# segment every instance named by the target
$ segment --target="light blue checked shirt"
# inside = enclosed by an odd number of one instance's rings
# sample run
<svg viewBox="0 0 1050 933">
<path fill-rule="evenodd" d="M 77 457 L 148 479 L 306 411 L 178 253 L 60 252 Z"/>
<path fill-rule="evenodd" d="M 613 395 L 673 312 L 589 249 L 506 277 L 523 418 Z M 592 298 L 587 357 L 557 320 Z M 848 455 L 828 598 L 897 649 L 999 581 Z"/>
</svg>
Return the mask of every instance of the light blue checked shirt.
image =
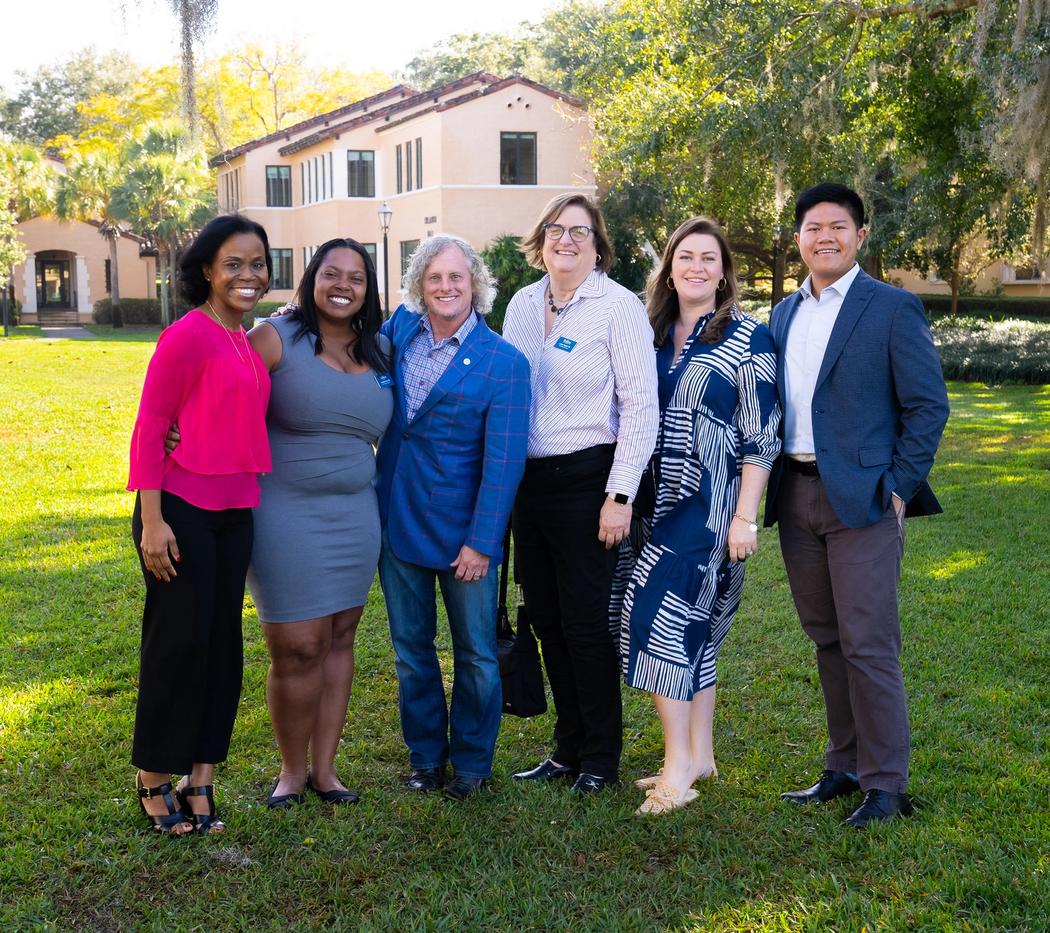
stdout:
<svg viewBox="0 0 1050 933">
<path fill-rule="evenodd" d="M 437 382 L 455 357 L 463 342 L 477 324 L 476 314 L 472 311 L 456 333 L 435 343 L 431 323 L 428 314 L 419 314 L 419 330 L 406 347 L 403 357 L 403 381 L 406 399 L 407 419 L 411 422 Z"/>
</svg>

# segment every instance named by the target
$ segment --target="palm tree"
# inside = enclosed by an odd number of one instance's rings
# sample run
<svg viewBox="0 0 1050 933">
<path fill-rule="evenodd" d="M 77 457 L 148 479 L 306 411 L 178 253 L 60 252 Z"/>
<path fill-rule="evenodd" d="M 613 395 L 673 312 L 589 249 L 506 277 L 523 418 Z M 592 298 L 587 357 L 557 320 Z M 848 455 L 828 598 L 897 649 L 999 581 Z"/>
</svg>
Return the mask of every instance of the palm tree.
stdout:
<svg viewBox="0 0 1050 933">
<path fill-rule="evenodd" d="M 107 241 L 109 247 L 112 314 L 113 328 L 123 327 L 120 303 L 118 257 L 118 242 L 126 227 L 113 213 L 113 193 L 123 176 L 125 168 L 119 153 L 99 151 L 77 156 L 68 163 L 66 172 L 59 180 L 56 198 L 56 215 L 63 221 L 77 220 L 99 222 L 99 234 Z"/>
<path fill-rule="evenodd" d="M 168 121 L 147 126 L 141 137 L 129 146 L 126 154 L 129 166 L 123 182 L 113 190 L 113 216 L 129 222 L 135 231 L 152 239 L 158 250 L 158 262 L 161 286 L 161 316 L 164 327 L 171 322 L 169 295 L 169 277 L 180 246 L 214 211 L 214 195 L 211 177 L 203 151 L 181 124 Z"/>
</svg>

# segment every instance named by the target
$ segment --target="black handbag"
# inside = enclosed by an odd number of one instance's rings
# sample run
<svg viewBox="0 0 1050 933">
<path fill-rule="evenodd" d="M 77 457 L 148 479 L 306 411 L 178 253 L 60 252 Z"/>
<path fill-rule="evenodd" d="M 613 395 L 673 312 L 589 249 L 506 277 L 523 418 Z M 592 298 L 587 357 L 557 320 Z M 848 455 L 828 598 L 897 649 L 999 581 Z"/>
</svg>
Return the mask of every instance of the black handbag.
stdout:
<svg viewBox="0 0 1050 933">
<path fill-rule="evenodd" d="M 510 624 L 507 603 L 507 596 L 510 571 L 510 533 L 509 528 L 504 541 L 504 557 L 500 569 L 499 598 L 497 617 L 497 644 L 503 696 L 503 713 L 526 718 L 546 713 L 547 705 L 540 656 L 535 638 L 531 630 L 524 605 L 518 605 L 515 631 Z"/>
</svg>

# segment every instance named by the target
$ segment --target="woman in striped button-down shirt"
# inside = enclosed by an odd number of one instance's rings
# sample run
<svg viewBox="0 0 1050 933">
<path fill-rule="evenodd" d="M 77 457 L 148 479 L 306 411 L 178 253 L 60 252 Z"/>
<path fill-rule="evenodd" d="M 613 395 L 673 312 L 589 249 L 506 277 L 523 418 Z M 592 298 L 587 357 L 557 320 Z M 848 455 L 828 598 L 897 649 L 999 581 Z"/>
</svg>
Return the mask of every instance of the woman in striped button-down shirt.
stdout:
<svg viewBox="0 0 1050 933">
<path fill-rule="evenodd" d="M 658 418 L 657 384 L 651 328 L 639 298 L 606 277 L 614 257 L 599 206 L 585 193 L 567 193 L 553 198 L 522 246 L 531 264 L 548 272 L 541 280 L 518 291 L 508 306 L 503 336 L 530 360 L 532 383 L 528 459 L 514 511 L 516 560 L 528 619 L 539 638 L 557 712 L 554 752 L 537 767 L 514 775 L 519 780 L 573 779 L 576 792 L 592 793 L 617 780 L 622 739 L 620 691 L 616 643 L 609 630 L 608 609 L 618 546 L 629 531 L 633 499 L 655 443 Z"/>
</svg>

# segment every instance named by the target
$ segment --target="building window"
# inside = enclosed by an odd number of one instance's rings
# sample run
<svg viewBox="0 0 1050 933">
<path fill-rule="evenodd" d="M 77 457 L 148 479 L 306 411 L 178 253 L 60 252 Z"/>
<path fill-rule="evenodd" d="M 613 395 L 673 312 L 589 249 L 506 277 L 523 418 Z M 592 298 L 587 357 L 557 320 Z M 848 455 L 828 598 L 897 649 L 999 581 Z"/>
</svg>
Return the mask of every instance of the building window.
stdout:
<svg viewBox="0 0 1050 933">
<path fill-rule="evenodd" d="M 284 248 L 271 248 L 273 267 L 273 275 L 271 287 L 276 290 L 289 290 L 293 288 L 292 250 Z"/>
<path fill-rule="evenodd" d="M 422 187 L 422 139 L 418 137 L 415 141 L 416 155 L 416 188 L 419 189 Z"/>
<path fill-rule="evenodd" d="M 402 148 L 402 147 L 399 143 L 396 147 L 396 191 L 400 194 L 403 190 Z"/>
<path fill-rule="evenodd" d="M 292 206 L 291 183 L 291 166 L 266 166 L 266 205 L 272 207 L 288 207 Z"/>
<path fill-rule="evenodd" d="M 500 183 L 507 185 L 537 185 L 536 133 L 502 132 L 500 139 Z"/>
<path fill-rule="evenodd" d="M 412 143 L 410 141 L 405 143 L 406 190 L 407 191 L 413 190 L 413 162 Z"/>
<path fill-rule="evenodd" d="M 349 150 L 347 154 L 348 184 L 347 188 L 349 197 L 366 197 L 370 198 L 375 196 L 375 174 L 374 151 L 368 150 Z"/>
<path fill-rule="evenodd" d="M 376 243 L 360 243 L 371 260 L 374 270 L 377 266 L 377 250 Z"/>
<path fill-rule="evenodd" d="M 407 272 L 410 259 L 412 255 L 418 247 L 420 242 L 418 239 L 413 240 L 401 241 L 400 247 L 401 251 L 401 277 L 403 278 Z"/>
</svg>

